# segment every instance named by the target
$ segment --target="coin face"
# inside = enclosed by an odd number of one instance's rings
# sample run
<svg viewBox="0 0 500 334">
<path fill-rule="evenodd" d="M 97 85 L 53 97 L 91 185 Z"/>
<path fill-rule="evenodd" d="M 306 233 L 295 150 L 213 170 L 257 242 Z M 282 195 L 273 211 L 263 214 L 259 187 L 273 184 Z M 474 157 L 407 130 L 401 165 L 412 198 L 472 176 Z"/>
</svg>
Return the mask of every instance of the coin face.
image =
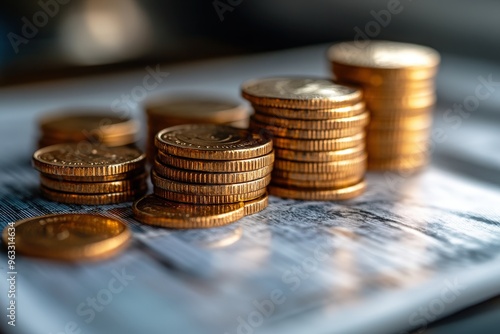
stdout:
<svg viewBox="0 0 500 334">
<path fill-rule="evenodd" d="M 361 91 L 355 88 L 336 84 L 329 80 L 322 79 L 300 78 L 269 78 L 267 79 L 252 80 L 245 82 L 242 86 L 242 93 L 244 97 L 254 104 L 267 106 L 284 107 L 294 109 L 309 109 L 332 108 L 350 106 L 361 100 L 362 95 Z"/>
<path fill-rule="evenodd" d="M 301 188 L 285 186 L 272 185 L 269 189 L 270 194 L 281 197 L 300 200 L 321 201 L 327 201 L 346 200 L 351 199 L 360 195 L 365 191 L 366 187 L 365 181 L 362 181 L 354 185 L 338 189 L 305 188 Z"/>
<path fill-rule="evenodd" d="M 155 139 L 155 143 L 158 148 L 166 153 L 177 156 L 195 159 L 220 160 L 233 160 L 253 158 L 267 154 L 272 151 L 272 139 L 264 135 L 250 132 L 246 130 L 235 128 L 228 126 L 209 124 L 192 124 L 190 125 L 184 125 L 168 128 L 158 133 Z"/>
<path fill-rule="evenodd" d="M 84 214 L 56 214 L 27 219 L 15 223 L 16 248 L 19 252 L 31 256 L 42 257 L 73 261 L 103 258 L 114 254 L 125 246 L 130 237 L 130 233 L 126 225 L 119 220 L 98 215 Z M 3 236 L 4 243 L 8 238 L 8 230 L 4 229 Z"/>
</svg>

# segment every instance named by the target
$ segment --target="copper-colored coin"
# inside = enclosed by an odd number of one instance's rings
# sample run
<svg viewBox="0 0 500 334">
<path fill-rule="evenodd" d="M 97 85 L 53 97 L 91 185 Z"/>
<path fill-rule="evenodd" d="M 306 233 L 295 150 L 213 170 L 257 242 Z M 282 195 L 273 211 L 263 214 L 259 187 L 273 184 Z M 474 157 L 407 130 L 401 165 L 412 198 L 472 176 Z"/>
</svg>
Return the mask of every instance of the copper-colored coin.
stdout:
<svg viewBox="0 0 500 334">
<path fill-rule="evenodd" d="M 397 145 L 400 143 L 412 143 L 417 142 L 428 141 L 431 133 L 430 128 L 418 129 L 416 130 L 399 128 L 387 129 L 370 129 L 366 137 L 366 141 L 367 145 L 379 145 L 383 146 L 392 145 Z"/>
<path fill-rule="evenodd" d="M 136 142 L 135 135 L 129 135 L 125 136 L 113 138 L 109 138 L 105 137 L 98 139 L 89 139 L 73 140 L 52 138 L 48 136 L 41 137 L 38 143 L 38 148 L 41 148 L 54 145 L 60 144 L 71 143 L 71 142 L 78 143 L 82 142 L 90 144 L 95 144 L 107 146 L 112 147 L 129 145 Z"/>
<path fill-rule="evenodd" d="M 248 131 L 227 126 L 208 124 L 193 124 L 177 126 L 165 129 L 158 133 L 155 139 L 155 144 L 158 149 L 166 153 L 181 157 L 196 159 L 219 160 L 233 160 L 254 158 L 267 154 L 272 151 L 272 143 L 271 139 L 264 135 Z"/>
<path fill-rule="evenodd" d="M 329 109 L 296 109 L 278 108 L 256 105 L 252 105 L 257 113 L 266 114 L 272 116 L 291 119 L 300 119 L 305 120 L 312 119 L 312 120 L 342 118 L 359 115 L 365 111 L 365 102 L 360 102 L 352 106 Z"/>
<path fill-rule="evenodd" d="M 273 167 L 270 165 L 256 170 L 241 172 L 228 172 L 224 173 L 202 172 L 180 169 L 163 164 L 157 160 L 154 162 L 154 170 L 161 176 L 173 180 L 182 182 L 206 184 L 227 184 L 247 182 L 262 178 L 271 173 Z"/>
<path fill-rule="evenodd" d="M 370 112 L 370 122 L 381 120 L 386 120 L 390 122 L 396 122 L 400 120 L 400 119 L 404 119 L 409 117 L 425 115 L 432 115 L 435 107 L 425 107 L 427 108 L 405 109 L 381 109 L 374 111 Z"/>
<path fill-rule="evenodd" d="M 390 157 L 398 157 L 404 155 L 410 155 L 427 152 L 429 151 L 429 142 L 425 141 L 423 142 L 410 142 L 396 143 L 392 145 L 384 146 L 368 146 L 367 151 L 369 156 L 374 159 L 378 159 Z"/>
<path fill-rule="evenodd" d="M 362 144 L 355 147 L 341 150 L 329 151 L 300 151 L 283 149 L 275 148 L 275 155 L 277 159 L 282 159 L 294 161 L 313 162 L 331 162 L 338 161 L 355 158 L 365 154 L 365 146 L 366 145 Z"/>
<path fill-rule="evenodd" d="M 155 171 L 152 171 L 151 176 L 152 182 L 155 186 L 172 192 L 196 195 L 208 195 L 212 196 L 233 195 L 241 193 L 249 193 L 266 187 L 269 183 L 271 179 L 270 174 L 264 177 L 259 179 L 242 183 L 226 184 L 204 184 L 184 183 L 160 177 Z"/>
<path fill-rule="evenodd" d="M 172 166 L 177 168 L 195 171 L 214 172 L 242 172 L 256 170 L 272 165 L 274 161 L 274 152 L 255 158 L 238 160 L 229 161 L 203 160 L 199 160 L 182 158 L 158 152 L 158 160 L 163 164 Z"/>
<path fill-rule="evenodd" d="M 96 182 L 100 183 L 101 182 L 108 182 L 121 181 L 131 179 L 137 177 L 142 174 L 146 173 L 145 167 L 125 173 L 111 175 L 105 176 L 77 176 L 63 175 L 43 174 L 46 176 L 56 180 L 63 181 L 77 182 L 80 183 L 86 182 L 91 183 Z"/>
<path fill-rule="evenodd" d="M 281 127 L 258 122 L 251 116 L 250 123 L 250 128 L 254 131 L 261 131 L 266 132 L 270 135 L 274 136 L 273 140 L 277 137 L 296 139 L 314 140 L 317 139 L 336 139 L 354 136 L 364 132 L 364 128 L 358 127 L 360 128 L 351 127 L 353 128 L 348 128 L 329 130 L 323 130 L 319 131 L 315 130 L 290 129 L 286 127 Z"/>
<path fill-rule="evenodd" d="M 332 130 L 350 128 L 361 128 L 366 126 L 369 121 L 369 112 L 350 117 L 336 119 L 322 120 L 301 120 L 280 118 L 257 113 L 251 117 L 258 122 L 270 125 L 292 129 L 313 130 Z"/>
<path fill-rule="evenodd" d="M 431 127 L 433 118 L 432 114 L 421 114 L 419 115 L 403 117 L 397 119 L 383 118 L 378 118 L 372 120 L 367 128 L 368 134 L 370 136 L 372 135 L 371 130 L 382 130 L 399 129 L 403 130 L 416 131 L 424 129 L 427 129 Z"/>
<path fill-rule="evenodd" d="M 132 179 L 107 182 L 76 182 L 60 180 L 56 178 L 52 178 L 50 175 L 44 174 L 40 175 L 41 184 L 45 187 L 56 191 L 73 193 L 84 194 L 99 194 L 123 192 L 133 191 L 137 189 L 146 187 L 146 180 L 147 174 L 146 173 Z"/>
<path fill-rule="evenodd" d="M 154 192 L 156 195 L 165 199 L 179 202 L 197 204 L 218 204 L 233 203 L 249 201 L 258 198 L 266 193 L 266 187 L 259 190 L 248 193 L 243 193 L 231 195 L 195 195 L 179 193 L 172 192 L 158 187 L 154 187 Z"/>
<path fill-rule="evenodd" d="M 420 153 L 409 155 L 386 159 L 378 159 L 380 160 L 370 158 L 368 161 L 368 170 L 380 171 L 384 170 L 388 171 L 390 170 L 394 171 L 399 170 L 414 170 L 419 169 L 423 167 L 427 164 L 429 160 L 429 156 L 428 152 L 420 152 Z"/>
<path fill-rule="evenodd" d="M 329 172 L 340 173 L 347 172 L 354 169 L 357 169 L 366 164 L 366 154 L 363 154 L 362 156 L 352 159 L 334 162 L 301 162 L 282 160 L 276 160 L 274 166 L 276 169 L 293 172 L 312 173 L 325 173 Z"/>
<path fill-rule="evenodd" d="M 351 148 L 356 147 L 363 144 L 365 140 L 365 132 L 361 132 L 351 137 L 346 137 L 335 139 L 311 140 L 294 139 L 284 138 L 277 137 L 273 138 L 273 144 L 276 148 L 275 152 L 279 149 L 286 149 L 300 151 L 327 151 L 342 150 Z M 278 157 L 277 152 L 274 156 Z"/>
<path fill-rule="evenodd" d="M 341 84 L 361 88 L 364 94 L 375 95 L 378 93 L 383 96 L 391 95 L 391 91 L 395 95 L 404 95 L 413 91 L 417 91 L 427 89 L 430 91 L 435 91 L 435 78 L 433 77 L 421 80 L 398 80 L 388 81 L 382 76 L 372 82 L 370 82 L 368 77 L 366 81 L 357 81 L 349 78 L 350 69 L 346 69 L 337 64 L 332 66 L 333 75 L 336 76 L 335 81 Z M 371 78 L 372 80 L 378 76 L 376 76 Z"/>
<path fill-rule="evenodd" d="M 127 147 L 112 147 L 72 144 L 61 144 L 43 148 L 35 152 L 33 156 L 33 161 L 34 167 L 42 173 L 54 175 L 83 176 L 106 176 L 130 172 L 145 167 L 145 155 L 138 149 Z"/>
<path fill-rule="evenodd" d="M 272 107 L 298 109 L 327 109 L 351 106 L 355 104 L 361 100 L 362 94 L 360 90 L 355 88 L 336 84 L 329 80 L 308 78 L 270 78 L 246 81 L 242 86 L 242 96 L 254 104 Z"/>
<path fill-rule="evenodd" d="M 307 188 L 311 189 L 316 188 L 320 189 L 323 188 L 333 188 L 337 189 L 351 186 L 358 183 L 363 179 L 364 173 L 363 174 L 354 176 L 348 178 L 328 180 L 309 180 L 309 181 L 290 179 L 286 179 L 275 177 L 274 176 L 272 180 L 272 184 L 288 187 Z"/>
<path fill-rule="evenodd" d="M 143 195 L 147 191 L 147 187 L 135 189 L 134 191 L 129 191 L 101 194 L 82 194 L 62 192 L 53 190 L 43 186 L 41 186 L 41 192 L 44 197 L 52 201 L 69 204 L 90 205 L 101 205 L 121 203 L 126 202 L 130 202 Z"/>
<path fill-rule="evenodd" d="M 365 191 L 366 187 L 365 181 L 362 181 L 354 185 L 348 187 L 337 189 L 302 188 L 278 186 L 273 184 L 269 188 L 270 194 L 280 197 L 302 200 L 321 201 L 330 201 L 351 199 L 360 195 Z"/>
<path fill-rule="evenodd" d="M 436 100 L 436 96 L 434 92 L 430 92 L 432 93 L 424 95 L 404 96 L 396 96 L 389 98 L 385 98 L 375 97 L 371 98 L 367 97 L 365 100 L 367 105 L 367 107 L 370 111 L 375 112 L 378 110 L 391 109 L 389 110 L 408 109 L 415 109 L 430 108 L 435 104 Z"/>
<path fill-rule="evenodd" d="M 391 88 L 381 89 L 380 87 L 376 88 L 368 89 L 363 89 L 364 93 L 363 95 L 366 100 L 383 99 L 381 100 L 395 99 L 410 100 L 424 96 L 427 96 L 435 94 L 435 85 L 433 84 L 432 86 L 409 90 L 398 90 Z"/>
<path fill-rule="evenodd" d="M 14 225 L 16 252 L 31 256 L 73 261 L 90 260 L 106 258 L 115 254 L 127 245 L 131 235 L 126 225 L 118 219 L 90 214 L 55 214 L 31 218 L 19 221 Z M 3 231 L 2 235 L 4 244 L 8 243 L 9 238 L 14 232 L 7 227 Z"/>
<path fill-rule="evenodd" d="M 265 209 L 268 205 L 268 195 L 266 192 L 264 195 L 260 197 L 250 201 L 246 201 L 244 204 L 245 216 L 251 215 L 261 211 Z"/>
<path fill-rule="evenodd" d="M 289 179 L 299 181 L 311 182 L 332 181 L 346 179 L 359 179 L 363 177 L 366 171 L 366 162 L 350 170 L 337 172 L 311 173 L 295 172 L 285 171 L 277 169 L 273 170 L 272 177 L 272 182 L 275 178 L 282 179 Z"/>
<path fill-rule="evenodd" d="M 132 207 L 135 218 L 145 224 L 171 228 L 183 229 L 206 228 L 221 226 L 237 221 L 245 216 L 244 204 L 241 202 L 229 204 L 210 205 L 188 204 L 170 201 L 161 198 L 154 195 L 148 195 L 135 202 Z"/>
</svg>

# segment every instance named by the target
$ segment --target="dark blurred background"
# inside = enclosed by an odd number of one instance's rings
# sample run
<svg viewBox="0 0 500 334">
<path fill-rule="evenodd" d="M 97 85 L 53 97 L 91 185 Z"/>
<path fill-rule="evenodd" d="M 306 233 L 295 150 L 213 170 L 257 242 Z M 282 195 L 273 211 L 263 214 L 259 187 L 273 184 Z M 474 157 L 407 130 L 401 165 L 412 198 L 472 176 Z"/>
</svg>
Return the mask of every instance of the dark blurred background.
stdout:
<svg viewBox="0 0 500 334">
<path fill-rule="evenodd" d="M 375 38 L 418 43 L 431 46 L 442 52 L 496 61 L 500 58 L 500 19 L 500 2 L 493 0 L 468 1 L 464 0 L 381 0 L 363 1 L 315 0 L 164 0 L 47 0 L 33 1 L 3 0 L 0 7 L 0 85 L 113 70 L 161 62 L 180 62 L 189 60 L 266 51 L 356 38 L 358 31 L 368 32 L 366 23 L 376 20 L 374 14 L 397 4 L 399 12 L 391 16 L 389 24 L 379 25 L 380 31 L 373 30 Z"/>
</svg>

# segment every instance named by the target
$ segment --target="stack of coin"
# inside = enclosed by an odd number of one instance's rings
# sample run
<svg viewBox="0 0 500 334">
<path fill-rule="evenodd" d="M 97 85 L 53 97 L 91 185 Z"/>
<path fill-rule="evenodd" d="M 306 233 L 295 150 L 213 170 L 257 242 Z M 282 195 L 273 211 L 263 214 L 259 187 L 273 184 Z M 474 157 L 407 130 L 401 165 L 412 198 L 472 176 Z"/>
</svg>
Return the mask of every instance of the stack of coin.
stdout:
<svg viewBox="0 0 500 334">
<path fill-rule="evenodd" d="M 328 56 L 331 62 L 334 75 L 338 82 L 358 85 L 363 89 L 365 102 L 371 114 L 371 122 L 367 129 L 368 168 L 375 170 L 416 170 L 426 165 L 429 158 L 429 141 L 433 106 L 436 101 L 434 80 L 440 60 L 439 54 L 433 49 L 417 45 L 383 41 L 372 41 L 368 42 L 348 42 L 336 44 L 329 49 Z"/>
<path fill-rule="evenodd" d="M 48 146 L 37 151 L 33 154 L 33 165 L 41 174 L 41 191 L 43 196 L 51 200 L 64 203 L 73 204 L 101 205 L 131 201 L 144 194 L 147 190 L 147 175 L 145 171 L 145 154 L 135 148 L 127 147 L 116 147 L 96 146 L 71 143 Z"/>
<path fill-rule="evenodd" d="M 96 145 L 100 144 L 111 147 L 128 145 L 136 142 L 136 136 L 140 127 L 137 122 L 128 118 L 111 114 L 105 111 L 90 110 L 85 112 L 77 111 L 60 112 L 42 117 L 39 122 L 41 136 L 38 143 L 39 148 L 58 144 L 87 142 Z"/>
<path fill-rule="evenodd" d="M 157 133 L 161 130 L 169 127 L 186 124 L 222 124 L 242 128 L 248 127 L 248 111 L 246 106 L 234 101 L 211 96 L 193 95 L 185 95 L 159 98 L 149 101 L 146 105 L 145 109 L 148 127 L 147 132 L 147 146 L 146 151 L 148 155 L 148 159 L 152 162 L 156 154 L 156 149 L 154 143 L 154 139 Z"/>
<path fill-rule="evenodd" d="M 243 217 L 260 211 L 267 207 L 267 195 L 266 188 L 270 181 L 274 156 L 271 138 L 229 126 L 209 124 L 192 124 L 172 127 L 160 131 L 155 138 L 155 144 L 158 150 L 151 176 L 156 196 L 147 196 L 134 204 L 134 213 L 137 219 L 144 223 L 173 228 L 201 228 L 225 225 Z"/>
<path fill-rule="evenodd" d="M 269 189 L 271 194 L 282 197 L 306 200 L 339 200 L 352 198 L 362 193 L 365 188 L 364 175 L 366 167 L 365 138 L 364 128 L 369 120 L 362 98 L 361 91 L 355 88 L 335 84 L 329 80 L 304 78 L 270 78 L 248 81 L 242 85 L 242 96 L 252 103 L 255 113 L 250 120 L 251 129 L 270 132 L 273 137 L 276 159 L 272 176 L 272 183 Z"/>
</svg>

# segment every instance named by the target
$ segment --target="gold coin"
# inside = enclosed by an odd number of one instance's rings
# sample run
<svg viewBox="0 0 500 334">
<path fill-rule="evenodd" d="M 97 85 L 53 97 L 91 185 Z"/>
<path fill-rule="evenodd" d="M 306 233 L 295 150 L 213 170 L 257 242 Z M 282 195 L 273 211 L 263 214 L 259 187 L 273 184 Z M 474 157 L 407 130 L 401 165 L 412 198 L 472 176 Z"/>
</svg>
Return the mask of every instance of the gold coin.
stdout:
<svg viewBox="0 0 500 334">
<path fill-rule="evenodd" d="M 52 190 L 44 186 L 40 187 L 42 194 L 46 199 L 57 202 L 69 204 L 90 205 L 103 205 L 130 202 L 143 195 L 147 191 L 147 187 L 138 188 L 133 191 L 129 191 L 100 194 L 82 194 L 63 192 Z"/>
<path fill-rule="evenodd" d="M 276 147 L 275 152 L 275 156 L 278 157 L 277 150 L 286 149 L 300 151 L 331 151 L 348 149 L 362 145 L 365 141 L 365 133 L 361 132 L 351 137 L 346 137 L 335 139 L 311 140 L 293 139 L 277 137 L 273 138 L 273 145 Z"/>
<path fill-rule="evenodd" d="M 372 119 L 372 120 L 367 128 L 368 137 L 372 135 L 372 130 L 381 130 L 400 129 L 405 130 L 416 131 L 430 128 L 432 124 L 433 118 L 432 114 L 421 114 L 417 115 L 397 118 L 398 119 L 382 118 Z"/>
<path fill-rule="evenodd" d="M 98 145 L 102 145 L 110 147 L 125 146 L 130 145 L 136 142 L 135 136 L 127 136 L 119 137 L 111 139 L 105 138 L 101 138 L 100 140 L 86 139 L 76 140 L 60 139 L 56 139 L 45 136 L 38 141 L 38 148 L 41 148 L 45 147 L 59 144 L 74 143 L 78 143 L 82 142 L 90 144 Z"/>
<path fill-rule="evenodd" d="M 265 209 L 268 205 L 268 195 L 266 192 L 264 195 L 260 197 L 253 200 L 244 202 L 245 217 L 246 216 L 251 215 L 261 211 Z"/>
<path fill-rule="evenodd" d="M 167 165 L 181 169 L 184 169 L 193 171 L 216 172 L 242 172 L 256 170 L 272 165 L 274 161 L 274 152 L 255 158 L 229 161 L 224 161 L 198 160 L 181 158 L 160 152 L 158 152 L 157 158 L 162 164 Z"/>
<path fill-rule="evenodd" d="M 416 130 L 400 128 L 386 129 L 370 129 L 366 137 L 366 141 L 367 145 L 376 146 L 381 145 L 379 146 L 397 145 L 400 143 L 413 143 L 417 142 L 428 141 L 431 135 L 430 126 L 429 128 L 419 129 Z"/>
<path fill-rule="evenodd" d="M 351 127 L 353 128 L 348 128 L 329 130 L 321 130 L 323 131 L 312 130 L 290 129 L 286 127 L 281 127 L 258 122 L 251 116 L 250 123 L 250 128 L 254 131 L 261 131 L 266 132 L 274 137 L 273 143 L 277 137 L 295 139 L 315 140 L 316 139 L 336 139 L 354 136 L 364 132 L 364 128 L 358 127 L 360 128 Z"/>
<path fill-rule="evenodd" d="M 435 94 L 435 86 L 424 87 L 424 88 L 409 90 L 398 90 L 391 88 L 383 89 L 379 88 L 367 89 L 367 88 L 362 91 L 364 92 L 363 97 L 367 100 L 371 100 L 378 99 L 385 100 L 396 99 L 409 100 L 418 98 L 423 96 L 427 96 Z"/>
<path fill-rule="evenodd" d="M 325 180 L 307 180 L 309 181 L 302 180 L 288 179 L 273 177 L 272 184 L 288 187 L 307 188 L 311 189 L 314 188 L 343 188 L 351 186 L 358 183 L 363 179 L 364 173 L 363 174 L 357 175 L 351 177 L 339 179 Z"/>
<path fill-rule="evenodd" d="M 331 151 L 300 151 L 275 148 L 275 155 L 277 159 L 282 159 L 294 161 L 313 162 L 331 162 L 338 161 L 355 158 L 365 154 L 365 146 L 366 145 L 362 144 L 355 147 L 346 149 Z"/>
<path fill-rule="evenodd" d="M 183 183 L 160 177 L 155 171 L 152 171 L 151 176 L 152 182 L 155 186 L 172 192 L 196 195 L 208 195 L 212 196 L 217 195 L 221 196 L 224 195 L 234 195 L 240 193 L 249 193 L 266 187 L 269 183 L 271 179 L 270 174 L 264 177 L 259 179 L 242 183 L 226 184 L 205 184 Z"/>
<path fill-rule="evenodd" d="M 430 146 L 428 140 L 423 142 L 409 142 L 397 143 L 393 145 L 381 146 L 368 146 L 367 151 L 369 156 L 374 159 L 379 159 L 389 157 L 397 157 L 403 155 L 409 155 L 421 153 L 429 151 Z"/>
<path fill-rule="evenodd" d="M 404 119 L 418 116 L 429 115 L 429 116 L 433 115 L 434 107 L 424 107 L 426 108 L 407 109 L 409 108 L 403 109 L 387 109 L 372 111 L 370 113 L 370 122 L 381 120 L 387 120 L 391 122 L 396 122 L 400 120 L 400 119 Z"/>
<path fill-rule="evenodd" d="M 60 180 L 56 178 L 52 178 L 51 175 L 43 174 L 40 175 L 41 184 L 45 187 L 56 191 L 73 193 L 84 194 L 99 194 L 123 192 L 132 191 L 139 188 L 146 188 L 146 181 L 147 173 L 145 173 L 132 179 L 123 180 L 107 182 L 75 182 Z"/>
<path fill-rule="evenodd" d="M 181 157 L 196 159 L 219 160 L 233 160 L 254 158 L 267 154 L 272 151 L 272 141 L 267 136 L 227 126 L 208 124 L 193 124 L 177 126 L 165 129 L 158 133 L 155 139 L 155 144 L 157 148 L 165 153 Z"/>
<path fill-rule="evenodd" d="M 314 188 L 310 189 L 306 188 L 286 187 L 274 185 L 274 184 L 269 187 L 270 194 L 275 196 L 299 200 L 322 201 L 331 201 L 351 199 L 360 195 L 365 191 L 366 187 L 365 181 L 362 181 L 354 185 L 348 187 L 337 189 L 324 189 Z"/>
<path fill-rule="evenodd" d="M 428 164 L 429 158 L 428 152 L 420 152 L 420 153 L 392 158 L 388 159 L 368 159 L 368 169 L 375 171 L 381 171 L 416 170 L 421 168 Z"/>
<path fill-rule="evenodd" d="M 295 172 L 285 171 L 277 169 L 273 170 L 272 177 L 272 182 L 275 178 L 280 179 L 288 179 L 298 181 L 312 182 L 331 181 L 349 179 L 358 179 L 363 178 L 366 171 L 366 161 L 364 164 L 360 164 L 350 170 L 337 172 L 311 173 Z"/>
<path fill-rule="evenodd" d="M 361 156 L 353 159 L 333 162 L 301 162 L 282 160 L 276 160 L 274 166 L 276 169 L 293 172 L 312 173 L 324 173 L 331 172 L 338 173 L 347 172 L 354 169 L 360 168 L 360 165 L 364 165 L 366 162 L 366 153 Z"/>
<path fill-rule="evenodd" d="M 14 227 L 16 251 L 26 255 L 31 256 L 73 261 L 101 259 L 115 255 L 127 245 L 131 235 L 126 225 L 118 219 L 90 214 L 53 214 L 17 221 Z M 11 230 L 6 227 L 2 233 L 4 244 L 8 244 Z"/>
<path fill-rule="evenodd" d="M 266 193 L 266 188 L 259 189 L 259 190 L 248 193 L 243 193 L 231 195 L 195 195 L 179 193 L 172 192 L 158 187 L 154 187 L 154 191 L 155 195 L 165 199 L 174 201 L 179 202 L 197 204 L 218 204 L 233 203 L 249 201 L 258 198 L 262 196 Z"/>
<path fill-rule="evenodd" d="M 306 78 L 271 78 L 246 81 L 242 86 L 242 96 L 253 104 L 265 106 L 298 109 L 328 109 L 352 106 L 361 100 L 362 94 L 360 90 L 355 88 L 336 84 L 329 80 Z"/>
<path fill-rule="evenodd" d="M 145 155 L 139 150 L 135 148 L 125 147 L 112 147 L 72 144 L 61 144 L 43 148 L 36 151 L 33 156 L 33 163 L 35 168 L 42 173 L 54 175 L 81 176 L 106 176 L 130 172 L 137 169 L 144 168 L 145 164 Z"/>
<path fill-rule="evenodd" d="M 278 108 L 256 105 L 252 105 L 256 113 L 265 114 L 272 116 L 291 119 L 300 119 L 304 120 L 311 119 L 315 120 L 324 119 L 329 119 L 350 117 L 359 115 L 365 111 L 365 102 L 359 102 L 352 106 L 329 109 L 296 109 Z"/>
<path fill-rule="evenodd" d="M 274 126 L 292 129 L 313 130 L 332 130 L 350 128 L 361 128 L 366 126 L 369 121 L 369 113 L 365 112 L 356 116 L 336 119 L 322 120 L 301 120 L 280 118 L 257 113 L 252 116 L 253 119 L 258 122 Z"/>
<path fill-rule="evenodd" d="M 432 91 L 432 93 L 423 95 L 405 96 L 401 97 L 397 96 L 390 98 L 385 98 L 373 97 L 375 98 L 366 97 L 365 100 L 368 108 L 372 113 L 376 113 L 378 109 L 379 110 L 383 110 L 388 109 L 392 110 L 405 109 L 415 109 L 430 108 L 435 104 L 436 100 L 436 95 Z"/>
<path fill-rule="evenodd" d="M 243 202 L 228 204 L 210 205 L 188 204 L 170 201 L 160 198 L 154 195 L 147 195 L 134 203 L 132 208 L 135 218 L 145 224 L 170 228 L 183 229 L 208 228 L 222 226 L 236 221 L 246 216 Z"/>
<path fill-rule="evenodd" d="M 206 184 L 226 184 L 247 182 L 262 178 L 271 173 L 273 167 L 271 165 L 255 170 L 243 172 L 230 172 L 222 173 L 202 172 L 185 170 L 165 165 L 156 160 L 154 164 L 154 170 L 160 176 L 173 180 L 182 182 Z"/>
<path fill-rule="evenodd" d="M 64 181 L 76 182 L 81 183 L 86 182 L 91 183 L 96 182 L 100 183 L 101 182 L 108 182 L 121 181 L 131 179 L 137 177 L 142 174 L 146 173 L 145 168 L 140 168 L 130 172 L 105 176 L 74 176 L 64 175 L 42 174 L 55 180 Z"/>
<path fill-rule="evenodd" d="M 338 75 L 335 80 L 337 83 L 360 88 L 363 92 L 363 97 L 365 94 L 371 95 L 375 95 L 379 94 L 385 96 L 392 94 L 397 95 L 404 95 L 413 91 L 416 91 L 428 89 L 430 91 L 435 91 L 435 78 L 433 77 L 421 80 L 405 80 L 385 81 L 381 80 L 373 82 L 365 81 L 366 82 L 349 80 L 349 73 L 344 74 L 344 72 L 350 72 L 350 69 L 346 70 L 337 64 L 332 67 L 332 72 L 334 76 Z"/>
</svg>

